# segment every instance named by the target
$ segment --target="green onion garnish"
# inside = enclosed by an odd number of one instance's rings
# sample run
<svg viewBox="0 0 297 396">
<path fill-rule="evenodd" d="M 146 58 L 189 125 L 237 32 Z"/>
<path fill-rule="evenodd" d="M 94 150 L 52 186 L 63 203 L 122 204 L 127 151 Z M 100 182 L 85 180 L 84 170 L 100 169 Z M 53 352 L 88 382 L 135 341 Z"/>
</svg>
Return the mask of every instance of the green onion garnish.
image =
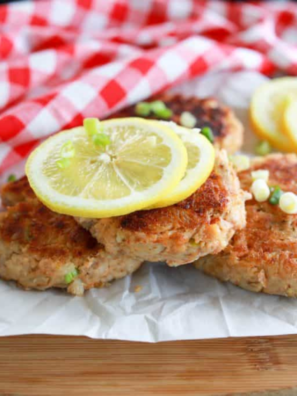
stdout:
<svg viewBox="0 0 297 396">
<path fill-rule="evenodd" d="M 64 143 L 61 149 L 61 157 L 64 158 L 70 158 L 74 157 L 75 153 L 75 149 L 73 143 L 71 141 L 67 141 L 69 142 Z"/>
<path fill-rule="evenodd" d="M 75 269 L 65 275 L 65 283 L 68 284 L 72 282 L 75 278 L 76 277 L 78 276 L 78 271 L 75 267 Z"/>
<path fill-rule="evenodd" d="M 92 136 L 93 143 L 97 146 L 101 146 L 105 147 L 110 144 L 110 139 L 106 134 L 102 133 L 98 133 Z"/>
<path fill-rule="evenodd" d="M 196 121 L 196 117 L 191 113 L 187 111 L 185 111 L 181 113 L 180 120 L 180 124 L 185 127 L 188 128 L 194 128 L 195 125 L 197 120 Z"/>
<path fill-rule="evenodd" d="M 86 118 L 88 119 L 84 119 L 84 127 L 87 133 L 92 139 L 93 143 L 97 146 L 101 146 L 105 147 L 111 143 L 110 139 L 107 135 L 103 133 L 103 127 L 101 122 L 96 118 Z"/>
<path fill-rule="evenodd" d="M 167 120 L 171 118 L 173 113 L 172 114 L 172 110 L 168 108 L 165 108 L 165 109 L 158 111 L 156 111 L 154 112 L 157 117 L 162 119 L 166 119 Z"/>
<path fill-rule="evenodd" d="M 59 168 L 63 169 L 67 168 L 70 164 L 70 159 L 68 158 L 63 158 L 61 159 L 57 161 L 56 160 L 56 164 L 57 164 Z"/>
<path fill-rule="evenodd" d="M 139 102 L 135 107 L 135 113 L 140 116 L 144 117 L 149 115 L 151 111 L 151 104 L 147 102 Z"/>
<path fill-rule="evenodd" d="M 151 110 L 154 114 L 156 116 L 159 118 L 163 119 L 167 119 L 166 120 L 171 118 L 173 113 L 172 114 L 172 110 L 168 108 L 167 107 L 165 103 L 159 100 L 157 101 L 151 102 L 150 105 Z"/>
<path fill-rule="evenodd" d="M 138 103 L 135 107 L 135 113 L 140 116 L 144 116 L 143 117 L 147 116 L 152 112 L 156 117 L 167 120 L 171 118 L 173 113 L 171 109 L 169 109 L 163 101 L 157 100 L 158 101 L 148 102 L 142 102 Z"/>
<path fill-rule="evenodd" d="M 214 142 L 214 136 L 212 131 L 210 127 L 204 127 L 202 128 L 200 133 L 204 136 L 212 143 Z"/>
<path fill-rule="evenodd" d="M 273 205 L 277 205 L 279 202 L 280 198 L 283 193 L 283 192 L 279 186 L 275 186 L 277 187 L 271 188 L 272 193 L 269 199 L 269 203 Z"/>
<path fill-rule="evenodd" d="M 8 176 L 7 181 L 8 182 L 13 182 L 17 180 L 16 175 L 12 174 Z"/>
<path fill-rule="evenodd" d="M 258 143 L 255 148 L 255 152 L 257 155 L 264 156 L 270 153 L 272 149 L 268 141 L 262 141 Z"/>
<path fill-rule="evenodd" d="M 103 127 L 98 118 L 85 118 L 83 124 L 85 129 L 87 133 L 91 138 L 92 136 L 102 132 L 103 131 Z"/>
<path fill-rule="evenodd" d="M 70 159 L 74 157 L 75 153 L 75 149 L 73 143 L 70 141 L 68 141 L 64 143 L 61 148 L 61 159 L 57 161 L 56 162 L 58 167 L 62 169 L 63 169 L 67 168 L 70 164 L 71 163 Z"/>
<path fill-rule="evenodd" d="M 168 109 L 167 108 L 164 102 L 163 102 L 159 100 L 155 101 L 154 101 L 150 103 L 150 107 L 151 111 L 155 113 L 157 116 L 157 113 L 162 112 L 162 110 Z"/>
</svg>

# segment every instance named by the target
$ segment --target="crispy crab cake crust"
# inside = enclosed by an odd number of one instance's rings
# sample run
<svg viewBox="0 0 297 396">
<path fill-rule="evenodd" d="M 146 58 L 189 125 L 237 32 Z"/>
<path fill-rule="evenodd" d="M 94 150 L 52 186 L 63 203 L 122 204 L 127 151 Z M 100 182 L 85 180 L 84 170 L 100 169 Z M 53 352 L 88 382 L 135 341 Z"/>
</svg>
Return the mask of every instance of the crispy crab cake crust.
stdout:
<svg viewBox="0 0 297 396">
<path fill-rule="evenodd" d="M 196 118 L 196 124 L 193 128 L 201 128 L 207 126 L 211 128 L 214 134 L 215 139 L 214 144 L 217 149 L 226 149 L 228 153 L 233 153 L 241 148 L 243 141 L 243 127 L 241 123 L 234 114 L 231 109 L 219 103 L 216 99 L 211 97 L 202 99 L 194 97 L 188 97 L 177 94 L 162 94 L 148 100 L 147 101 L 161 100 L 165 103 L 167 107 L 171 109 L 173 113 L 171 120 L 180 125 L 180 115 L 185 111 L 192 113 Z M 138 116 L 135 112 L 135 106 L 131 106 L 123 110 L 112 115 L 110 118 L 114 118 Z M 151 115 L 145 118 L 154 119 L 159 119 Z"/>
<path fill-rule="evenodd" d="M 2 201 L 2 205 L 5 207 L 12 206 L 18 203 L 32 199 L 37 199 L 35 194 L 29 185 L 27 177 L 23 175 L 23 177 L 13 182 L 8 183 L 3 185 L 0 189 L 0 193 Z"/>
<path fill-rule="evenodd" d="M 297 297 L 297 215 L 290 215 L 283 212 L 278 205 L 274 206 L 266 202 L 260 203 L 252 199 L 246 203 L 247 219 L 246 228 L 236 233 L 227 248 L 217 256 L 211 255 L 196 261 L 195 266 L 206 273 L 223 281 L 229 281 L 247 290 L 287 296 L 292 297 Z M 250 169 L 239 173 L 242 189 L 249 190 L 252 183 L 251 171 L 261 169 L 269 169 L 269 184 L 273 186 L 278 185 L 282 190 L 297 193 L 297 156 L 293 154 L 286 155 L 278 154 L 273 154 L 263 158 L 257 158 L 253 161 Z"/>
<path fill-rule="evenodd" d="M 104 286 L 114 279 L 121 278 L 135 271 L 140 265 L 142 261 L 129 257 L 114 256 L 105 251 L 103 246 L 98 244 L 88 231 L 79 226 L 73 218 L 55 213 L 48 209 L 38 201 L 30 189 L 26 187 L 27 180 L 25 178 L 5 186 L 2 190 L 3 202 L 10 206 L 7 211 L 0 214 L 0 277 L 5 280 L 13 280 L 26 289 L 33 289 L 44 290 L 50 288 L 66 288 L 69 293 L 77 295 L 82 295 L 84 291 L 91 288 Z M 76 268 L 79 274 L 69 286 L 65 280 L 65 275 Z M 19 202 L 21 197 L 14 193 L 23 186 L 23 202 Z"/>
<path fill-rule="evenodd" d="M 160 261 L 166 261 L 168 265 L 175 266 L 188 263 L 198 258 L 211 253 L 216 254 L 226 247 L 235 231 L 245 226 L 245 213 L 244 202 L 250 196 L 240 189 L 239 182 L 235 172 L 229 162 L 225 151 L 217 152 L 215 168 L 206 182 L 194 194 L 184 201 L 168 207 L 157 209 L 140 211 L 123 216 L 104 219 L 92 219 L 78 218 L 77 221 L 88 230 L 99 242 L 103 244 L 108 252 L 116 255 L 127 254 L 140 259 L 153 262 Z"/>
</svg>

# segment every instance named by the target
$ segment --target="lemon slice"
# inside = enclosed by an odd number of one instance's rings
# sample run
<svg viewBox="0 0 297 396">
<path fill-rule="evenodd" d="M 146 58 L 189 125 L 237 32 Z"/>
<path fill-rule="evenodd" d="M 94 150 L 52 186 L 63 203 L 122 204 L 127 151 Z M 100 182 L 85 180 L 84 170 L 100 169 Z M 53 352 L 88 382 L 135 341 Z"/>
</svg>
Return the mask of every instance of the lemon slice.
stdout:
<svg viewBox="0 0 297 396">
<path fill-rule="evenodd" d="M 172 122 L 167 123 L 163 123 L 170 125 L 181 139 L 186 147 L 188 156 L 188 163 L 186 172 L 183 178 L 170 194 L 166 195 L 155 204 L 152 208 L 158 208 L 171 205 L 181 201 L 187 198 L 191 195 L 206 181 L 214 167 L 215 157 L 215 151 L 213 146 L 206 137 L 202 135 L 197 131 L 179 126 Z"/>
<path fill-rule="evenodd" d="M 282 119 L 284 131 L 285 131 L 289 139 L 291 140 L 293 147 L 292 151 L 297 151 L 297 100 L 291 96 L 288 96 L 285 106 L 283 114 L 283 119 Z"/>
<path fill-rule="evenodd" d="M 250 109 L 250 116 L 252 125 L 255 132 L 261 139 L 267 140 L 278 149 L 286 151 L 292 151 L 292 145 L 289 138 L 283 129 L 282 118 L 283 113 L 286 106 L 288 94 L 297 98 L 297 78 L 291 77 L 285 77 L 269 81 L 257 89 L 252 98 Z"/>
<path fill-rule="evenodd" d="M 187 166 L 187 151 L 180 138 L 166 125 L 138 118 L 124 118 L 105 121 L 100 124 L 100 131 L 105 133 L 88 135 L 83 127 L 76 128 L 56 134 L 41 144 L 30 156 L 26 165 L 26 172 L 31 186 L 41 201 L 52 210 L 61 213 L 76 216 L 98 218 L 102 218 L 127 214 L 151 205 L 170 194 L 183 177 Z"/>
</svg>

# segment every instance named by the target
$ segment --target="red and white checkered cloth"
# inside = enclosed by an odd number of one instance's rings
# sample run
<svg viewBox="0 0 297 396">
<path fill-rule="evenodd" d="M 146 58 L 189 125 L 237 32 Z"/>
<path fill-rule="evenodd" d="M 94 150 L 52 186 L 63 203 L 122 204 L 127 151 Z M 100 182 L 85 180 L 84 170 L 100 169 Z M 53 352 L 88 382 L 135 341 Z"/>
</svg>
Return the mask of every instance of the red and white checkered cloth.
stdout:
<svg viewBox="0 0 297 396">
<path fill-rule="evenodd" d="M 289 74 L 297 74 L 297 5 L 290 2 L 285 3 L 269 2 L 262 3 L 184 0 L 40 0 L 15 3 L 0 7 L 0 173 L 26 157 L 32 148 L 44 138 L 57 131 L 82 124 L 83 118 L 93 116 L 101 118 L 120 108 L 150 96 L 180 82 L 211 70 L 238 70 L 245 69 L 256 70 L 268 75 L 279 69 Z"/>
</svg>

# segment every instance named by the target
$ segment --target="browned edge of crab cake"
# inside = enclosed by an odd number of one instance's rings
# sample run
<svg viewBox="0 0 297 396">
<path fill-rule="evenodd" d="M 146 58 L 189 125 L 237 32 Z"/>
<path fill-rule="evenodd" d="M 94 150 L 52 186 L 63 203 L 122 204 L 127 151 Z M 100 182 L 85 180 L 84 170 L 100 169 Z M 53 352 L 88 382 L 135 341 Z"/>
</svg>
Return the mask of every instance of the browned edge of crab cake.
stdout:
<svg viewBox="0 0 297 396">
<path fill-rule="evenodd" d="M 193 114 L 197 120 L 194 128 L 201 128 L 206 126 L 211 128 L 214 134 L 215 139 L 214 144 L 218 149 L 226 149 L 228 153 L 233 153 L 241 148 L 243 141 L 243 126 L 231 109 L 219 103 L 216 99 L 211 97 L 201 99 L 194 97 L 188 97 L 178 94 L 162 94 L 152 98 L 148 99 L 147 102 L 159 100 L 163 101 L 167 107 L 171 109 L 173 114 L 170 120 L 180 124 L 180 117 L 183 112 L 187 111 Z M 108 118 L 133 117 L 138 116 L 135 112 L 135 105 L 134 105 L 113 114 Z M 153 119 L 158 119 L 160 118 L 150 115 L 144 118 Z"/>
<path fill-rule="evenodd" d="M 297 297 L 297 215 L 286 214 L 276 205 L 272 205 L 268 201 L 260 203 L 253 199 L 246 202 L 247 220 L 246 228 L 236 233 L 227 248 L 217 256 L 208 256 L 196 261 L 195 266 L 206 273 L 223 281 L 229 281 L 238 286 L 251 291 L 293 297 Z M 279 186 L 285 192 L 297 193 L 297 156 L 293 154 L 273 154 L 263 158 L 257 158 L 253 161 L 250 169 L 239 173 L 242 188 L 249 190 L 252 183 L 251 171 L 261 169 L 269 169 L 269 186 Z"/>
<path fill-rule="evenodd" d="M 199 257 L 212 253 L 217 253 L 225 248 L 235 231 L 245 226 L 245 210 L 244 203 L 249 194 L 243 193 L 239 185 L 239 181 L 233 168 L 229 162 L 225 151 L 217 151 L 215 168 L 206 182 L 190 198 L 171 206 L 159 209 L 138 211 L 125 216 L 103 219 L 77 219 L 81 224 L 88 229 L 97 240 L 105 246 L 106 250 L 113 254 L 128 254 L 143 260 L 155 262 L 160 261 L 165 261 L 172 266 L 190 263 Z"/>
<path fill-rule="evenodd" d="M 92 237 L 90 233 L 77 224 L 74 218 L 55 213 L 47 208 L 34 198 L 34 193 L 30 192 L 21 196 L 10 194 L 10 187 L 14 193 L 18 190 L 18 180 L 5 187 L 2 191 L 4 202 L 12 204 L 0 217 L 0 277 L 5 280 L 13 280 L 26 289 L 44 290 L 50 288 L 67 288 L 68 292 L 77 295 L 82 295 L 85 290 L 95 287 L 102 287 L 108 285 L 110 281 L 123 277 L 135 271 L 140 266 L 141 261 L 130 257 L 114 256 L 106 252 L 103 247 Z M 75 270 L 79 272 L 72 283 L 67 284 L 65 275 Z M 19 187 L 23 186 L 25 191 L 29 191 L 30 187 L 26 186 L 26 178 L 19 180 Z M 5 199 L 6 194 L 9 199 Z M 22 197 L 23 202 L 19 202 Z"/>
<path fill-rule="evenodd" d="M 3 207 L 12 206 L 20 202 L 27 201 L 30 199 L 34 199 L 37 200 L 37 198 L 30 186 L 28 180 L 26 176 L 24 176 L 19 179 L 15 181 L 7 183 L 1 186 L 0 191 L 1 198 Z"/>
</svg>

